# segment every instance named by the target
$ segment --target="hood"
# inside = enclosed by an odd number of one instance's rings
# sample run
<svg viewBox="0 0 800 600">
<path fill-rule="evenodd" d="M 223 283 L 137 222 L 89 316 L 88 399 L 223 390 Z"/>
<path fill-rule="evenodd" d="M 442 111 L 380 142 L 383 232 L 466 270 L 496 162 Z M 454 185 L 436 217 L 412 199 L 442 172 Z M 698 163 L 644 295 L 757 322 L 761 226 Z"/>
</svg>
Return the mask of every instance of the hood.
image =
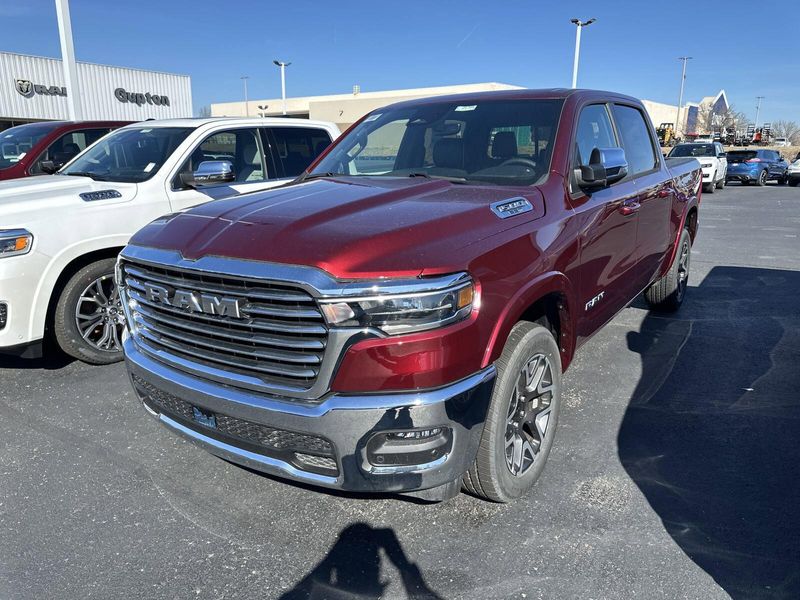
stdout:
<svg viewBox="0 0 800 600">
<path fill-rule="evenodd" d="M 186 259 L 196 260 L 204 256 L 221 256 L 260 261 L 315 266 L 339 278 L 381 277 L 389 273 L 393 276 L 415 276 L 421 273 L 463 263 L 459 250 L 481 239 L 542 216 L 544 212 L 543 198 L 536 188 L 520 188 L 460 185 L 441 180 L 376 177 L 343 179 L 323 179 L 209 203 L 186 212 L 167 216 L 148 225 L 133 237 L 131 244 L 180 251 Z M 534 207 L 531 211 L 502 220 L 490 208 L 492 203 L 522 196 Z"/>
<path fill-rule="evenodd" d="M 121 194 L 121 197 L 111 200 L 103 200 L 104 203 L 130 201 L 136 195 L 137 187 L 136 183 L 126 183 L 95 181 L 87 177 L 56 175 L 42 175 L 4 181 L 0 181 L 0 217 L 4 226 L 16 217 L 21 219 L 27 213 L 35 214 L 40 219 L 42 211 L 74 206 L 86 204 L 79 194 L 86 192 L 95 192 L 113 190 Z"/>
</svg>

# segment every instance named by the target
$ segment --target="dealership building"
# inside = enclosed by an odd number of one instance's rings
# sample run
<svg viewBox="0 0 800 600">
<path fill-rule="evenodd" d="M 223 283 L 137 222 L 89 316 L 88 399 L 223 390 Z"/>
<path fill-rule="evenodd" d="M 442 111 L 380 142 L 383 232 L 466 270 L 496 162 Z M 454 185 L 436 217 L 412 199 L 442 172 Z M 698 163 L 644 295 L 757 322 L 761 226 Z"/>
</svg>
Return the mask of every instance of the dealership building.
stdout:
<svg viewBox="0 0 800 600">
<path fill-rule="evenodd" d="M 285 113 L 288 117 L 309 118 L 335 122 L 342 131 L 370 111 L 392 103 L 424 97 L 488 91 L 523 89 L 519 86 L 495 82 L 407 89 L 362 93 L 359 86 L 354 86 L 352 93 L 344 94 L 286 98 Z M 678 116 L 678 106 L 646 100 L 642 101 L 656 127 L 665 122 L 675 123 L 679 117 L 677 129 L 681 132 L 703 133 L 699 117 L 705 108 L 723 112 L 729 108 L 724 90 L 715 95 L 704 98 L 699 102 L 687 102 Z M 211 116 L 250 116 L 271 117 L 284 115 L 284 103 L 281 98 L 211 104 Z"/>
<path fill-rule="evenodd" d="M 0 52 L 0 130 L 23 123 L 47 120 L 65 120 L 69 118 L 67 96 L 80 93 L 76 117 L 80 120 L 123 120 L 138 121 L 151 118 L 160 119 L 192 116 L 191 80 L 188 76 L 81 62 L 77 62 L 78 91 L 66 87 L 62 61 L 57 59 Z"/>
</svg>

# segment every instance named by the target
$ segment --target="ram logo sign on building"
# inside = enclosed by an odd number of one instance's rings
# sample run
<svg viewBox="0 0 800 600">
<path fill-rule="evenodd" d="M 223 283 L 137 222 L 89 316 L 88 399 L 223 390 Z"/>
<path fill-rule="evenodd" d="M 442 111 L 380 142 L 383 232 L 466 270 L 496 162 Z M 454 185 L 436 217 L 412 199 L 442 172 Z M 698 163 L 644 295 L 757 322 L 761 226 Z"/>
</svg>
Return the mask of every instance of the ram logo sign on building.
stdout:
<svg viewBox="0 0 800 600">
<path fill-rule="evenodd" d="M 188 76 L 77 62 L 78 83 L 67 89 L 61 60 L 0 52 L 0 130 L 22 121 L 69 119 L 68 96 L 79 96 L 80 109 L 77 118 L 87 120 L 125 120 L 136 121 L 152 118 L 156 119 L 190 117 L 193 113 L 191 99 L 191 82 Z"/>
</svg>

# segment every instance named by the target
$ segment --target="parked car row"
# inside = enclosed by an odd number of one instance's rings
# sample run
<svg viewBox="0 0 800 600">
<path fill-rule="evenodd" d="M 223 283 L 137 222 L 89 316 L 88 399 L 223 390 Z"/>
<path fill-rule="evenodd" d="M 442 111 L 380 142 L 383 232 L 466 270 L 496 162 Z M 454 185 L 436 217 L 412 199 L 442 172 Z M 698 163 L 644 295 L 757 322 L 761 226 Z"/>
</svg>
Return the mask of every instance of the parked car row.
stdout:
<svg viewBox="0 0 800 600">
<path fill-rule="evenodd" d="M 508 502 L 528 492 L 542 473 L 554 438 L 560 410 L 562 379 L 578 348 L 642 292 L 653 310 L 676 311 L 685 300 L 703 183 L 711 190 L 728 176 L 724 154 L 710 143 L 712 157 L 678 145 L 669 159 L 659 153 L 657 134 L 640 101 L 626 96 L 585 90 L 516 90 L 407 101 L 371 112 L 328 148 L 339 132 L 330 124 L 300 120 L 200 119 L 143 122 L 119 128 L 80 153 L 55 174 L 0 183 L 0 257 L 0 348 L 30 354 L 50 326 L 64 351 L 95 365 L 120 359 L 123 348 L 131 383 L 144 408 L 166 427 L 229 461 L 304 483 L 348 491 L 402 493 L 429 500 L 447 500 L 462 488 L 491 501 Z"/>
<path fill-rule="evenodd" d="M 791 166 L 779 152 L 773 150 L 759 149 L 726 151 L 720 142 L 710 142 L 698 143 L 680 143 L 669 152 L 668 157 L 695 157 L 700 161 L 703 171 L 704 192 L 710 193 L 723 188 L 727 182 L 737 181 L 745 185 L 754 184 L 762 187 L 769 181 L 775 181 L 780 185 L 786 184 L 797 185 L 797 177 L 792 178 L 791 174 L 797 172 L 798 160 Z"/>
</svg>

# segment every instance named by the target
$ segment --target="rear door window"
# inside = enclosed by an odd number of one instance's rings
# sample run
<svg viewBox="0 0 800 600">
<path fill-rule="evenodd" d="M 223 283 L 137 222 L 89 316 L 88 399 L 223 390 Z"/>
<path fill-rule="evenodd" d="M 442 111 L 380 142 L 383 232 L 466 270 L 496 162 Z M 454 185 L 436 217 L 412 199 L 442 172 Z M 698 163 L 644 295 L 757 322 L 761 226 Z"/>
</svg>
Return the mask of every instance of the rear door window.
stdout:
<svg viewBox="0 0 800 600">
<path fill-rule="evenodd" d="M 331 143 L 331 137 L 325 129 L 302 127 L 271 127 L 265 129 L 271 152 L 271 161 L 275 168 L 270 178 L 286 178 L 299 176 Z"/>
<path fill-rule="evenodd" d="M 659 166 L 657 156 L 651 135 L 643 114 L 639 109 L 626 105 L 614 104 L 613 113 L 629 167 L 629 173 L 633 176 L 648 172 Z"/>
</svg>

